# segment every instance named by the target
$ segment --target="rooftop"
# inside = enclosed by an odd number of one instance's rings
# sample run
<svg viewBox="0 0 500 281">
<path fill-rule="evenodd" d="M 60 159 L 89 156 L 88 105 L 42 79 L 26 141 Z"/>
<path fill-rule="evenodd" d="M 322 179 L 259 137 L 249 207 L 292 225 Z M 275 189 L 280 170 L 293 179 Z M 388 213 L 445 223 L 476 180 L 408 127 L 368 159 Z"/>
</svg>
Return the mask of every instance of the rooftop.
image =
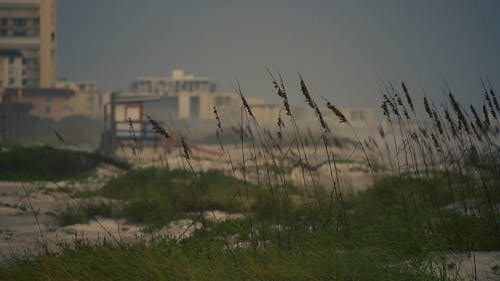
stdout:
<svg viewBox="0 0 500 281">
<path fill-rule="evenodd" d="M 17 95 L 20 89 L 22 92 L 23 96 L 28 97 L 34 97 L 38 96 L 45 97 L 51 96 L 49 97 L 71 97 L 75 95 L 74 91 L 69 89 L 53 88 L 6 88 L 4 91 L 4 95 Z"/>
</svg>

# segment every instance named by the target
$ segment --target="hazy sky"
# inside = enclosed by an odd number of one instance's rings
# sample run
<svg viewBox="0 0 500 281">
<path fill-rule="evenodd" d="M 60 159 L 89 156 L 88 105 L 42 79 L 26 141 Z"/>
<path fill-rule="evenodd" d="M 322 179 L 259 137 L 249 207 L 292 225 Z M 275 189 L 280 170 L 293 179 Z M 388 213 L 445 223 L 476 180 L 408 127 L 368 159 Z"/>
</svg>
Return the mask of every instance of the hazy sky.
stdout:
<svg viewBox="0 0 500 281">
<path fill-rule="evenodd" d="M 271 92 L 272 85 L 264 67 L 282 71 L 295 103 L 299 101 L 297 71 L 302 74 L 315 94 L 327 96 L 340 105 L 372 105 L 379 100 L 380 77 L 399 84 L 402 78 L 417 96 L 422 94 L 422 88 L 439 100 L 444 78 L 448 81 L 462 102 L 467 103 L 480 101 L 482 92 L 479 77 L 487 75 L 500 93 L 500 1 L 259 1 L 238 1 L 96 0 L 58 0 L 58 77 L 73 80 L 95 80 L 101 88 L 126 89 L 136 76 L 166 76 L 175 68 L 181 68 L 196 75 L 213 77 L 222 89 L 232 90 L 238 76 L 244 91 L 249 95 L 267 97 L 269 101 L 276 101 Z"/>
</svg>

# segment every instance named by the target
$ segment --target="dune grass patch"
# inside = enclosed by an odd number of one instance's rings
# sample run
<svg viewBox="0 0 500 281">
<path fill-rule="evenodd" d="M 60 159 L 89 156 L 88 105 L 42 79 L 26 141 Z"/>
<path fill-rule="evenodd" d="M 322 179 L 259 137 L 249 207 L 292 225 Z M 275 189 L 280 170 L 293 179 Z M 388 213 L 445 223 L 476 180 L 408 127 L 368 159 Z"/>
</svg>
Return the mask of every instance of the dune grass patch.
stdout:
<svg viewBox="0 0 500 281">
<path fill-rule="evenodd" d="M 9 181 L 53 181 L 82 178 L 90 175 L 97 165 L 102 163 L 109 164 L 125 169 L 131 167 L 125 162 L 108 157 L 96 152 L 88 152 L 54 148 L 49 146 L 37 146 L 35 147 L 12 147 L 0 152 L 0 180 Z"/>
</svg>

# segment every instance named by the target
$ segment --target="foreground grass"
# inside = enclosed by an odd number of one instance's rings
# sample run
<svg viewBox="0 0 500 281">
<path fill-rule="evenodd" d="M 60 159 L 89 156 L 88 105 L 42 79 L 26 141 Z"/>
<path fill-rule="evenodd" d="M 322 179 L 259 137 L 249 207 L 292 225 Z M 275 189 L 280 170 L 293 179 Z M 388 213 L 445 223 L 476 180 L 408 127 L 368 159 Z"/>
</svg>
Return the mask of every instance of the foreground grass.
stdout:
<svg viewBox="0 0 500 281">
<path fill-rule="evenodd" d="M 201 204 L 207 210 L 214 208 L 233 212 L 249 210 L 248 216 L 243 219 L 220 222 L 208 222 L 190 238 L 177 243 L 166 238 L 160 238 L 147 242 L 138 239 L 135 243 L 119 244 L 101 241 L 97 244 L 77 239 L 73 245 L 63 245 L 58 253 L 28 254 L 6 258 L 0 265 L 0 279 L 5 280 L 445 280 L 441 272 L 431 272 L 429 268 L 429 256 L 442 253 L 500 249 L 497 233 L 488 217 L 464 215 L 440 208 L 450 202 L 446 186 L 435 178 L 438 208 L 430 207 L 428 199 L 419 199 L 418 188 L 426 187 L 416 179 L 386 178 L 378 182 L 371 190 L 344 198 L 350 230 L 348 238 L 338 230 L 338 211 L 335 205 L 331 214 L 328 208 L 328 197 L 309 205 L 296 201 L 287 205 L 278 199 L 282 194 L 276 191 L 275 198 L 265 197 L 260 189 L 216 172 L 199 173 L 195 178 L 189 172 L 149 169 L 131 172 L 110 182 L 101 190 L 91 193 L 82 193 L 82 197 L 99 195 L 131 203 L 118 215 L 159 227 L 171 219 L 184 217 L 189 214 L 195 220 L 201 220 L 193 214 Z M 233 198 L 239 191 L 243 193 L 246 210 Z M 454 271 L 454 265 L 443 263 L 438 266 L 443 270 Z M 411 204 L 405 207 L 400 199 L 404 193 Z M 140 204 L 150 204 L 147 210 Z M 415 198 L 408 196 L 412 190 Z M 148 194 L 146 203 L 144 192 Z"/>
<path fill-rule="evenodd" d="M 12 147 L 7 150 L 0 152 L 0 180 L 9 181 L 52 181 L 81 178 L 90 175 L 91 171 L 100 163 L 105 163 L 128 169 L 129 164 L 107 157 L 95 152 L 87 152 L 53 148 L 48 146 L 40 146 L 38 147 Z"/>
<path fill-rule="evenodd" d="M 42 255 L 33 259 L 13 260 L 0 267 L 0 275 L 6 280 L 209 280 L 436 280 L 428 275 L 410 271 L 408 267 L 399 261 L 397 255 L 377 253 L 377 249 L 343 250 L 329 233 L 316 233 L 302 237 L 303 241 L 300 246 L 289 249 L 280 249 L 273 245 L 255 251 L 251 249 L 239 249 L 229 250 L 220 242 L 212 242 L 208 251 L 201 236 L 193 238 L 182 244 L 176 244 L 164 241 L 151 245 L 140 243 L 125 246 L 107 245 L 91 246 L 83 242 L 78 242 L 71 248 L 66 248 L 61 255 Z"/>
</svg>

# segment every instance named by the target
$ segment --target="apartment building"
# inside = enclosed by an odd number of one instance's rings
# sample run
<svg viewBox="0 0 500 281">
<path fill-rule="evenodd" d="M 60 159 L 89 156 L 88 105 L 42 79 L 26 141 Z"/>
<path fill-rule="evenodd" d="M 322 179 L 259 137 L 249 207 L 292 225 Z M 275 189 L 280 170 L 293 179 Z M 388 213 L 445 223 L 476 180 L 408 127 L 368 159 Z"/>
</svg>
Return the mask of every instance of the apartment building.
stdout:
<svg viewBox="0 0 500 281">
<path fill-rule="evenodd" d="M 50 88 L 55 86 L 56 72 L 56 0 L 0 0 L 0 50 L 14 50 L 20 52 L 23 56 L 22 61 L 24 69 L 23 76 L 21 82 L 23 87 L 32 88 Z"/>
</svg>

